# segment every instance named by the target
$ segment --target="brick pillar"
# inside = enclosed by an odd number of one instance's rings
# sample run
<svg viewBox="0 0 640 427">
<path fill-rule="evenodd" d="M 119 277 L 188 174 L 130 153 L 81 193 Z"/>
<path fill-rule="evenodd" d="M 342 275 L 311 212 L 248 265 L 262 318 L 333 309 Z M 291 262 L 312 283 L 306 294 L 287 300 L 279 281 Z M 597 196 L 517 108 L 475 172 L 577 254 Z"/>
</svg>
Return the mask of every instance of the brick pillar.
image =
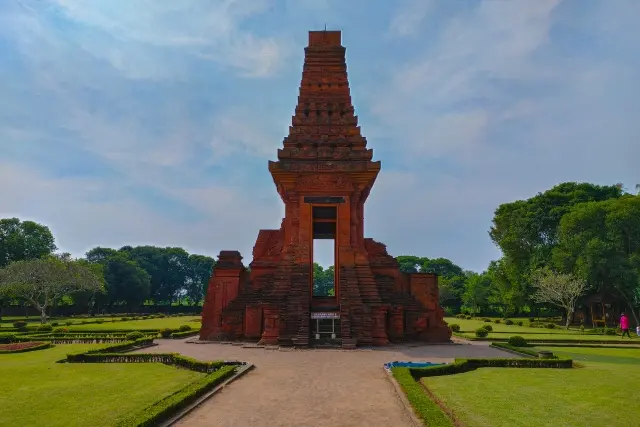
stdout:
<svg viewBox="0 0 640 427">
<path fill-rule="evenodd" d="M 228 331 L 224 330 L 222 317 L 223 311 L 231 301 L 237 297 L 240 291 L 240 283 L 244 268 L 242 261 L 242 257 L 238 251 L 221 251 L 218 257 L 218 261 L 215 267 L 209 282 L 202 313 L 202 324 L 200 332 L 200 339 L 205 340 L 212 340 L 222 338 Z M 233 335 L 242 334 L 242 331 L 233 331 Z"/>
</svg>

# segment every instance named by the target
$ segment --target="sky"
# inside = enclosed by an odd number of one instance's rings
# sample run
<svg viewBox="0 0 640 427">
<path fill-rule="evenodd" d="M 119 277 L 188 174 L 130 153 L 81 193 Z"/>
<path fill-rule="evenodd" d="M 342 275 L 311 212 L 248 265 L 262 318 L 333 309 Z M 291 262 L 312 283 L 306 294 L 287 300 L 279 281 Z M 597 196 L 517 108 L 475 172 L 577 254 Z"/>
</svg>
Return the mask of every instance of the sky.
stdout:
<svg viewBox="0 0 640 427">
<path fill-rule="evenodd" d="M 258 230 L 279 228 L 284 209 L 267 169 L 287 133 L 296 103 L 308 30 L 342 30 L 353 100 L 363 133 L 382 168 L 365 208 L 365 234 L 386 244 L 390 254 L 448 258 L 465 269 L 481 271 L 501 255 L 487 234 L 498 205 L 533 196 L 561 182 L 623 183 L 631 190 L 640 180 L 640 34 L 638 30 L 639 0 L 400 0 L 394 2 L 363 0 L 4 0 L 0 2 L 0 218 L 13 217 L 40 222 L 51 228 L 59 248 L 79 257 L 94 246 L 150 245 L 183 247 L 189 252 L 215 256 L 222 249 L 239 249 L 248 265 Z M 318 258 L 324 266 L 332 264 L 328 250 Z"/>
</svg>

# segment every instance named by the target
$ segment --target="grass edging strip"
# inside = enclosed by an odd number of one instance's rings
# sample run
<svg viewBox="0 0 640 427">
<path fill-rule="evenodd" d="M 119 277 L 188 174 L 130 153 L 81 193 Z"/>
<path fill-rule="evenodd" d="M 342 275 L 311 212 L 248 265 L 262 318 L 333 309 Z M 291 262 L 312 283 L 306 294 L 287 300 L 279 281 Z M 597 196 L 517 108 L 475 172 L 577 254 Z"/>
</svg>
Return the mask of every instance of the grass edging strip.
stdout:
<svg viewBox="0 0 640 427">
<path fill-rule="evenodd" d="M 391 370 L 393 376 L 400 386 L 416 414 L 419 419 L 426 425 L 433 427 L 453 427 L 454 425 L 452 421 L 442 410 L 440 406 L 429 397 L 421 385 L 416 381 L 411 373 L 409 368 L 393 367 Z"/>
<path fill-rule="evenodd" d="M 415 427 L 419 427 L 423 426 L 423 424 L 417 415 L 413 407 L 407 398 L 405 393 L 391 371 L 383 368 L 388 379 L 392 385 L 398 397 L 402 403 L 408 416 Z"/>
<path fill-rule="evenodd" d="M 242 365 L 238 370 L 237 365 L 232 375 L 228 377 L 221 383 L 202 395 L 175 414 L 158 425 L 158 427 L 170 427 L 185 416 L 228 385 L 232 382 L 239 378 L 255 367 L 253 364 Z"/>
</svg>

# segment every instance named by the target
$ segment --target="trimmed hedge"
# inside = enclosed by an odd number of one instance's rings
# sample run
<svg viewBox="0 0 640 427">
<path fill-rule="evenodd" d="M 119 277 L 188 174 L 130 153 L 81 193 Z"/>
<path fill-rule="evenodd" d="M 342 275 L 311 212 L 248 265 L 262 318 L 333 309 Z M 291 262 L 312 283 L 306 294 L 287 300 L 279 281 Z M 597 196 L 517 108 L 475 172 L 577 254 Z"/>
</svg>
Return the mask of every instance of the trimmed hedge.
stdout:
<svg viewBox="0 0 640 427">
<path fill-rule="evenodd" d="M 449 427 L 454 426 L 452 422 L 437 404 L 429 397 L 424 389 L 414 378 L 408 368 L 393 367 L 391 371 L 394 377 L 400 386 L 418 416 L 423 422 L 431 427 Z"/>
<path fill-rule="evenodd" d="M 14 342 L 15 338 L 18 334 L 14 332 L 10 332 L 6 333 L 0 333 L 0 344 L 6 344 Z"/>
<path fill-rule="evenodd" d="M 220 384 L 235 373 L 235 367 L 231 366 L 224 366 L 216 371 L 207 375 L 203 378 L 194 382 L 177 392 L 155 403 L 141 411 L 118 421 L 116 426 L 123 427 L 148 427 L 155 426 L 167 419 L 181 409 L 195 401 L 200 397 Z"/>
<path fill-rule="evenodd" d="M 169 337 L 176 339 L 199 335 L 200 331 L 198 330 L 189 330 L 191 331 L 175 332 Z"/>
<path fill-rule="evenodd" d="M 424 377 L 440 376 L 468 372 L 483 367 L 520 368 L 572 368 L 574 362 L 570 359 L 520 359 L 498 358 L 490 359 L 455 359 L 455 363 L 422 368 L 408 368 L 411 374 L 416 381 Z"/>
</svg>

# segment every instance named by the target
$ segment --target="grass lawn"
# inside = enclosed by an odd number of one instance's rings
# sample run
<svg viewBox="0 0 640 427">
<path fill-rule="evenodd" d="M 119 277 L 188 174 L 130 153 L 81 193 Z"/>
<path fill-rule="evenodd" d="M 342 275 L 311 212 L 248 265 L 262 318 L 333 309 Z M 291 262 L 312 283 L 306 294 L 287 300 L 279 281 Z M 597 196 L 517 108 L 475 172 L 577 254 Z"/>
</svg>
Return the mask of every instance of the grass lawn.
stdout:
<svg viewBox="0 0 640 427">
<path fill-rule="evenodd" d="M 498 324 L 485 322 L 473 319 L 469 320 L 465 319 L 450 318 L 446 318 L 447 324 L 458 324 L 461 328 L 459 335 L 468 338 L 475 338 L 475 330 L 485 325 L 490 324 L 494 330 L 486 338 L 507 340 L 511 336 L 518 335 L 531 340 L 565 341 L 600 341 L 604 340 L 609 341 L 623 341 L 620 336 L 612 335 L 583 333 L 576 329 L 566 329 L 562 327 L 556 327 L 555 329 L 539 328 L 532 328 L 527 326 L 507 325 L 503 323 Z M 527 325 L 528 321 L 523 324 Z M 629 340 L 625 338 L 625 342 Z M 640 343 L 640 339 L 636 340 Z"/>
<path fill-rule="evenodd" d="M 569 356 L 580 362 L 584 367 L 568 369 L 481 368 L 467 373 L 422 379 L 423 383 L 441 399 L 467 427 L 568 426 L 637 426 L 640 419 L 640 408 L 637 404 L 635 393 L 640 375 L 640 349 L 626 349 L 559 347 L 547 348 L 560 356 Z"/>
<path fill-rule="evenodd" d="M 118 419 L 132 412 L 136 412 L 177 391 L 204 375 L 193 371 L 152 363 L 128 364 L 84 364 L 54 363 L 58 360 L 64 359 L 67 353 L 100 347 L 95 345 L 58 345 L 50 349 L 17 354 L 0 355 L 0 427 L 27 426 L 68 427 L 107 427 L 115 425 Z"/>
</svg>

